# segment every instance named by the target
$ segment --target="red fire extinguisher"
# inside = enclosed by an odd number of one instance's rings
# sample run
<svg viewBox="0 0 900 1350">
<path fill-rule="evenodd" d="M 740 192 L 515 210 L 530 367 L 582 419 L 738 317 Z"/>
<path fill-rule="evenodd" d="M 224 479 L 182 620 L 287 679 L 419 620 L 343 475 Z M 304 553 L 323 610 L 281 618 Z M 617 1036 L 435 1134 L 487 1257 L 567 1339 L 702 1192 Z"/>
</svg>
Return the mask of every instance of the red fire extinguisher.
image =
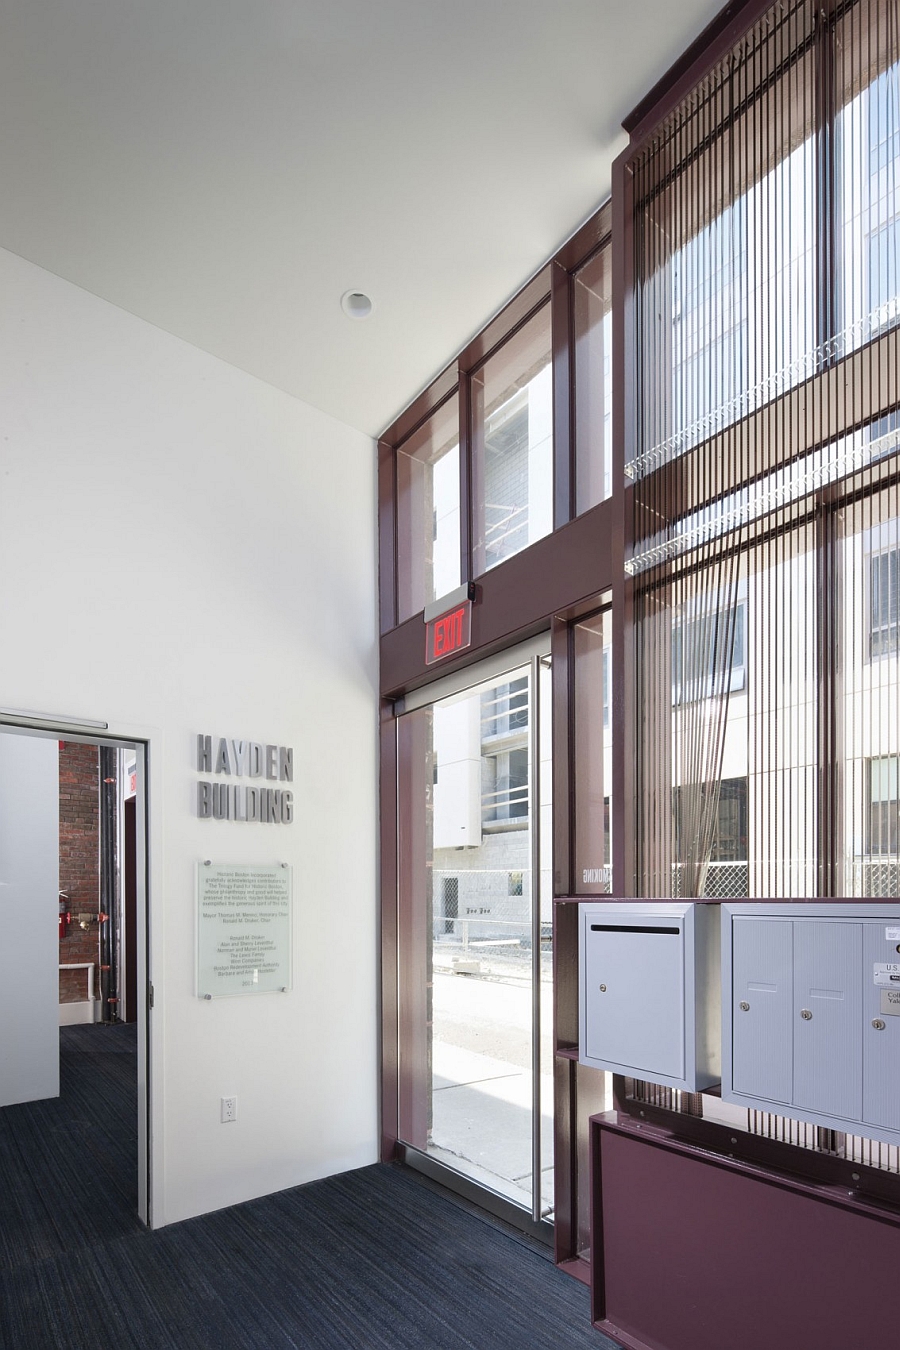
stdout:
<svg viewBox="0 0 900 1350">
<path fill-rule="evenodd" d="M 63 891 L 59 891 L 59 940 L 66 938 L 69 925 L 71 921 L 71 915 L 68 909 L 68 898 Z"/>
</svg>

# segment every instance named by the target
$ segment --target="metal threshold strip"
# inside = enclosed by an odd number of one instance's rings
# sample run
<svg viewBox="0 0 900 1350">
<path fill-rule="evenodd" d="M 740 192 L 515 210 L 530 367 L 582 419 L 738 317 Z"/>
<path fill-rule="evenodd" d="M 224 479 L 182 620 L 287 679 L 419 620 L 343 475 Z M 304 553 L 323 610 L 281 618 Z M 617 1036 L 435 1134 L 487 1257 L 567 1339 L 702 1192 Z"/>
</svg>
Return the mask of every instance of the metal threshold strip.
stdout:
<svg viewBox="0 0 900 1350">
<path fill-rule="evenodd" d="M 401 1161 L 411 1168 L 453 1192 L 482 1210 L 548 1246 L 552 1246 L 554 1239 L 554 1224 L 545 1218 L 535 1222 L 528 1210 L 516 1204 L 503 1195 L 489 1190 L 460 1173 L 432 1158 L 427 1154 L 411 1146 L 400 1144 L 399 1149 Z"/>
</svg>

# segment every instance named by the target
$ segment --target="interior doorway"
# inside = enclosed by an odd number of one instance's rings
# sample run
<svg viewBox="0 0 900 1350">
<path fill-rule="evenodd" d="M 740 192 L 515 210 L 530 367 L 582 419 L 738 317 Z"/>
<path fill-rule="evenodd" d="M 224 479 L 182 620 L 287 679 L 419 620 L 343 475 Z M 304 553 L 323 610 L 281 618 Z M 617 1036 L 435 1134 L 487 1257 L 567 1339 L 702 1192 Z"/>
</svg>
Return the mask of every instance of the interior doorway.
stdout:
<svg viewBox="0 0 900 1350">
<path fill-rule="evenodd" d="M 136 751 L 130 747 L 102 745 L 63 739 L 58 742 L 59 772 L 59 987 L 60 1025 L 137 1022 L 136 956 L 137 924 Z"/>
<path fill-rule="evenodd" d="M 55 727 L 4 723 L 0 729 L 0 899 L 5 939 L 0 949 L 0 1020 L 4 1026 L 0 1056 L 0 1160 L 6 1185 L 16 1190 L 20 1215 L 55 1205 L 82 1204 L 75 1196 L 88 1192 L 91 1206 L 116 1226 L 149 1221 L 148 1038 L 147 1016 L 146 745 Z"/>
</svg>

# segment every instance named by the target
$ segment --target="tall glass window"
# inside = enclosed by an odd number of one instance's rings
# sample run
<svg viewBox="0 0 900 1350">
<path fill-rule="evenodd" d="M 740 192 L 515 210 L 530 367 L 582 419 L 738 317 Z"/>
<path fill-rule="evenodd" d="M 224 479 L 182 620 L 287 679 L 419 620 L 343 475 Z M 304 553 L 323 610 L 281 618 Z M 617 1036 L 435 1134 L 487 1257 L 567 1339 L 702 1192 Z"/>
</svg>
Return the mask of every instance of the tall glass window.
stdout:
<svg viewBox="0 0 900 1350">
<path fill-rule="evenodd" d="M 400 447 L 397 453 L 397 519 L 398 617 L 401 622 L 419 612 L 428 604 L 460 585 L 460 501 L 458 396 L 454 394 L 431 418 Z"/>
<path fill-rule="evenodd" d="M 574 278 L 575 384 L 576 513 L 580 514 L 612 494 L 612 322 L 611 257 L 610 248 L 603 248 L 578 271 Z"/>
<path fill-rule="evenodd" d="M 548 303 L 472 376 L 473 432 L 473 486 L 475 575 L 482 574 L 551 532 L 553 525 L 552 394 L 550 307 Z"/>
</svg>

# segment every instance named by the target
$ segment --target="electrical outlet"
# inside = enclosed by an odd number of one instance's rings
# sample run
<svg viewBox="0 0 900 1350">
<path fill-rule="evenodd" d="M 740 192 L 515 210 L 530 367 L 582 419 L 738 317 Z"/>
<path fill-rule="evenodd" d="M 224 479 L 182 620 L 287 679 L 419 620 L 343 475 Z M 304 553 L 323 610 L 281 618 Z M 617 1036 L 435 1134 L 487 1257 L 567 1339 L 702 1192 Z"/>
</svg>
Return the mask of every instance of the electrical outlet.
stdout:
<svg viewBox="0 0 900 1350">
<path fill-rule="evenodd" d="M 235 1122 L 237 1118 L 237 1096 L 221 1097 L 221 1123 Z"/>
</svg>

